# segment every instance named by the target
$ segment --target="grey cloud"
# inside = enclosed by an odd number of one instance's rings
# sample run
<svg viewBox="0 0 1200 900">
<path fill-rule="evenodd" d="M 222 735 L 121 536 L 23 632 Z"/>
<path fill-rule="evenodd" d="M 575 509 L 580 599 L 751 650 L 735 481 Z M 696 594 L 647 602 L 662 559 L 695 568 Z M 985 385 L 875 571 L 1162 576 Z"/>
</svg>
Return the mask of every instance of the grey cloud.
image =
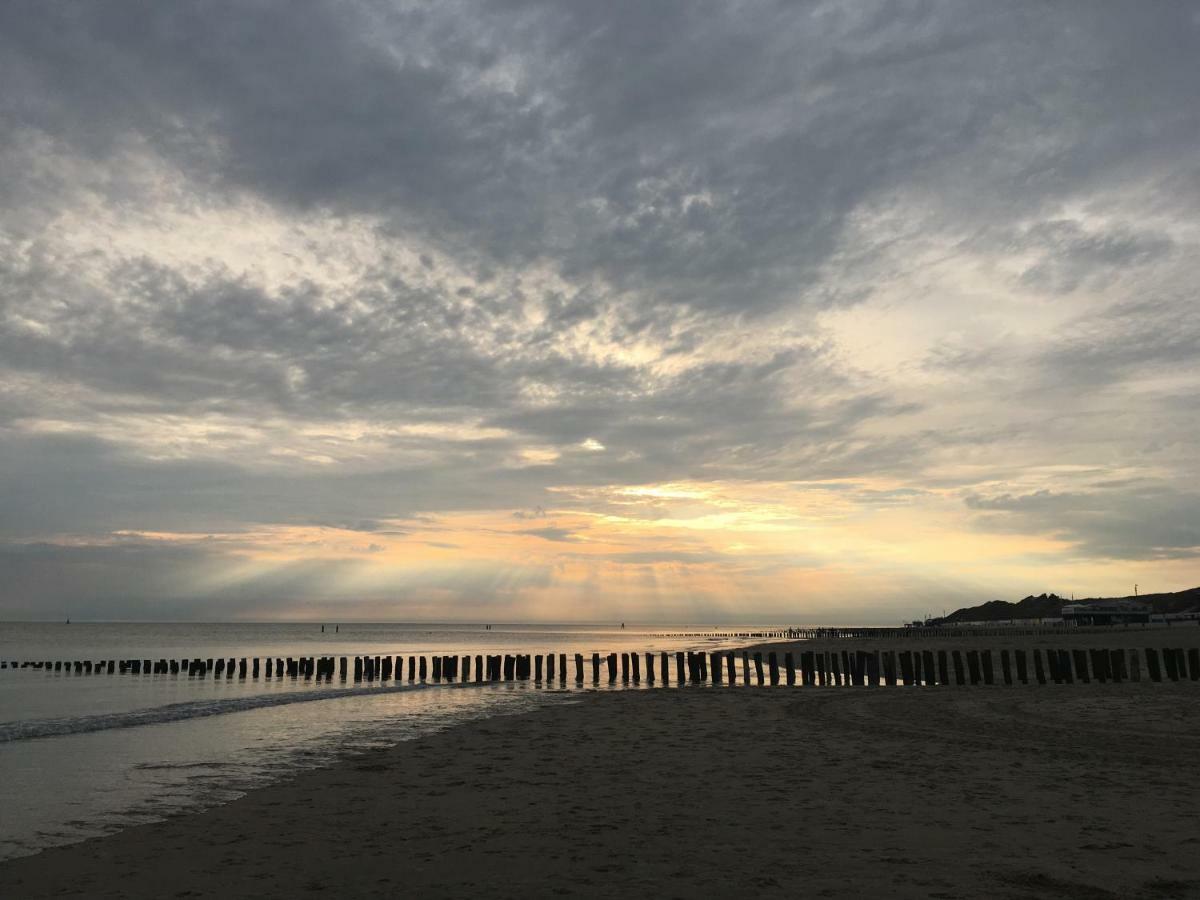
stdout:
<svg viewBox="0 0 1200 900">
<path fill-rule="evenodd" d="M 514 533 L 537 537 L 554 542 L 575 542 L 581 539 L 577 529 L 566 528 L 555 526 L 547 526 L 545 527 L 518 530 Z"/>
<path fill-rule="evenodd" d="M 1038 289 L 1066 293 L 1084 286 L 1099 287 L 1118 273 L 1161 260 L 1173 250 L 1174 243 L 1168 235 L 1154 232 L 1140 232 L 1124 226 L 1105 231 L 1088 232 L 1073 220 L 1046 220 L 1025 229 L 1013 243 L 1012 250 L 1017 252 L 1033 250 L 1043 254 L 1043 258 L 1021 273 L 1021 282 Z"/>
<path fill-rule="evenodd" d="M 1200 494 L 1153 483 L 1087 492 L 1056 492 L 1045 490 L 1024 494 L 970 495 L 965 500 L 968 507 L 982 514 L 976 524 L 980 529 L 1021 533 L 1054 534 L 1075 544 L 1080 556 L 1126 559 L 1167 559 L 1200 557 L 1200 518 L 1195 513 L 1200 507 Z"/>
<path fill-rule="evenodd" d="M 1127 378 L 1130 374 L 1142 371 L 1172 371 L 1195 366 L 1200 360 L 1200 311 L 1191 295 L 1176 294 L 1165 296 L 1151 296 L 1121 302 L 1097 315 L 1080 317 L 1060 335 L 1060 340 L 1038 352 L 1037 361 L 1045 372 L 1047 384 L 1100 386 Z"/>
<path fill-rule="evenodd" d="M 846 10 L 766 3 L 735 8 L 720 3 L 608 4 L 596 8 L 526 3 L 405 9 L 365 2 L 296 10 L 290 3 L 184 8 L 151 4 L 8 4 L 6 8 L 6 118 L 101 158 L 132 133 L 203 180 L 217 178 L 301 209 L 325 207 L 382 214 L 503 260 L 555 257 L 569 275 L 600 274 L 624 289 L 648 289 L 664 301 L 744 310 L 780 304 L 833 252 L 848 214 L 869 194 L 928 179 L 973 178 L 972 203 L 985 194 L 1031 210 L 1136 155 L 1195 140 L 1198 116 L 1184 112 L 1197 69 L 1194 25 L 1185 9 L 1165 8 L 1152 17 L 1112 4 L 1076 17 L 1069 9 L 1004 11 L 950 4 L 908 9 L 885 4 Z M 995 153 L 999 164 L 984 170 L 970 162 L 977 153 Z M 1018 139 L 1052 129 L 1055 143 Z"/>
</svg>

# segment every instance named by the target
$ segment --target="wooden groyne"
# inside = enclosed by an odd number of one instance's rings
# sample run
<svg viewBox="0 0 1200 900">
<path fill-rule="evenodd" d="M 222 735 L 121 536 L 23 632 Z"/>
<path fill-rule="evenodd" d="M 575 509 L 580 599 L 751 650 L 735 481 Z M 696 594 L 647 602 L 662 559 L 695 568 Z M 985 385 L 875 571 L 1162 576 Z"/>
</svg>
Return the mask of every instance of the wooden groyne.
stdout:
<svg viewBox="0 0 1200 900">
<path fill-rule="evenodd" d="M 437 683 L 529 682 L 548 685 L 721 685 L 811 687 L 942 686 L 1200 681 L 1200 648 L 1101 648 L 1061 650 L 1040 648 L 1028 649 L 817 650 L 781 653 L 738 650 L 589 654 L 404 655 L 157 659 L 0 661 L 0 669 L 31 669 L 77 676 L 115 675 L 166 676 L 236 680 L 278 680 Z"/>
</svg>

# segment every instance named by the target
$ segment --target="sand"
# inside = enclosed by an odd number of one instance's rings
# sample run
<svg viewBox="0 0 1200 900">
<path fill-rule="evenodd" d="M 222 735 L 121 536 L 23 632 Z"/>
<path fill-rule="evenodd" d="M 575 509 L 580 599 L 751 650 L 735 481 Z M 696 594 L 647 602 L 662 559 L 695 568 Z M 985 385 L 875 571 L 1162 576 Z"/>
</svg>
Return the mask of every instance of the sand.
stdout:
<svg viewBox="0 0 1200 900">
<path fill-rule="evenodd" d="M 561 702 L 525 715 L 480 721 L 296 777 L 220 807 L 0 865 L 0 897 L 120 897 L 632 897 L 1200 897 L 1200 687 L 1188 683 L 908 689 L 687 689 L 566 693 Z"/>
</svg>

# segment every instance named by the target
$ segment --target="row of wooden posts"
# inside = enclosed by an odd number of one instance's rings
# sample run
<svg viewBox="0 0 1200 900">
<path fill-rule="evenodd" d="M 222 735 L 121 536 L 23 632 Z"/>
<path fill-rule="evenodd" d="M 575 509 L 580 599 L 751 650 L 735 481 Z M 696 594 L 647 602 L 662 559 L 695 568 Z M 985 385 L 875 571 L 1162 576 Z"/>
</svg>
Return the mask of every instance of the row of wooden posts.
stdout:
<svg viewBox="0 0 1200 900">
<path fill-rule="evenodd" d="M 1144 660 L 1146 678 L 1152 682 L 1200 680 L 1200 649 L 1165 648 L 1038 650 L 857 650 L 788 652 L 700 651 L 674 652 L 675 684 L 739 684 L 752 685 L 824 686 L 1045 684 L 1141 681 Z M 167 674 L 234 679 L 287 677 L 322 680 L 403 681 L 405 655 L 347 657 L 158 659 L 11 662 L 11 668 L 29 668 L 80 674 Z M 568 655 L 536 654 L 407 656 L 408 680 L 458 683 L 496 681 L 568 682 Z M 671 684 L 671 655 L 665 652 L 590 654 L 590 683 L 610 682 Z M 585 684 L 585 656 L 573 654 L 573 682 Z"/>
</svg>

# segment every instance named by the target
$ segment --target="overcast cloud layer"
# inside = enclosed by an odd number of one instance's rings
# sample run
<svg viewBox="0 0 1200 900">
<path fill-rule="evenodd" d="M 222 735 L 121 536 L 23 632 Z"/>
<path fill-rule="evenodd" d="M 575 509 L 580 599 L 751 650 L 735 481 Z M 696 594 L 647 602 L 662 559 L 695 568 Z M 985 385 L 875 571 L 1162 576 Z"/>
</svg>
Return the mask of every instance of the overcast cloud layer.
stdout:
<svg viewBox="0 0 1200 900">
<path fill-rule="evenodd" d="M 0 617 L 647 619 L 887 621 L 947 605 L 1052 590 L 1108 594 L 1200 584 L 1200 152 L 1200 17 L 1189 4 L 1067 3 L 281 3 L 4 3 L 0 15 Z"/>
</svg>

